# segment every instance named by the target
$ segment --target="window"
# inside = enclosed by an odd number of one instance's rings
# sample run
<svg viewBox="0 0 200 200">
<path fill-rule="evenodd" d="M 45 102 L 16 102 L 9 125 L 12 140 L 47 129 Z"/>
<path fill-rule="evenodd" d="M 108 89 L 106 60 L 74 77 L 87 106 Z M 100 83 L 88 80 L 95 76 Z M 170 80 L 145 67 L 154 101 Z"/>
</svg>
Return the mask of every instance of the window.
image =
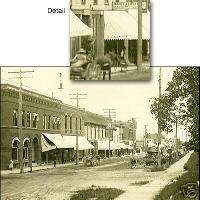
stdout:
<svg viewBox="0 0 200 200">
<path fill-rule="evenodd" d="M 37 128 L 37 125 L 39 118 L 37 113 L 33 113 L 33 128 Z"/>
<path fill-rule="evenodd" d="M 66 130 L 68 126 L 67 123 L 68 117 L 69 116 L 65 115 L 65 128 Z"/>
<path fill-rule="evenodd" d="M 12 160 L 18 160 L 18 152 L 19 144 L 19 140 L 15 139 L 13 142 L 12 147 Z"/>
<path fill-rule="evenodd" d="M 56 121 L 57 129 L 60 129 L 60 118 L 57 118 Z"/>
<path fill-rule="evenodd" d="M 29 146 L 29 142 L 27 139 L 24 143 L 23 150 L 23 159 L 28 159 L 28 155 L 29 151 L 28 150 Z"/>
<path fill-rule="evenodd" d="M 70 118 L 70 129 L 72 133 L 72 115 Z"/>
<path fill-rule="evenodd" d="M 31 127 L 31 113 L 29 112 L 27 112 L 27 127 Z"/>
<path fill-rule="evenodd" d="M 104 3 L 105 1 L 105 5 L 109 5 L 109 0 L 105 0 Z"/>
<path fill-rule="evenodd" d="M 80 117 L 79 124 L 80 122 L 79 126 L 81 127 L 79 127 L 81 131 L 82 129 L 82 121 Z"/>
<path fill-rule="evenodd" d="M 96 5 L 98 4 L 98 0 L 94 0 L 93 4 Z"/>
<path fill-rule="evenodd" d="M 76 116 L 76 122 L 75 127 L 76 125 L 76 130 L 78 130 L 78 121 Z"/>
<path fill-rule="evenodd" d="M 25 111 L 22 111 L 22 126 L 25 127 Z"/>
<path fill-rule="evenodd" d="M 56 129 L 56 117 L 54 115 L 52 118 L 52 128 L 55 129 Z"/>
<path fill-rule="evenodd" d="M 18 113 L 17 115 L 18 110 L 14 110 L 13 113 L 13 126 L 17 126 L 18 123 L 17 122 L 18 118 L 17 120 L 18 116 Z"/>
<path fill-rule="evenodd" d="M 48 116 L 47 127 L 47 129 L 50 129 L 51 127 L 51 116 Z"/>
<path fill-rule="evenodd" d="M 86 0 L 81 0 L 81 4 L 84 5 L 82 4 L 86 4 Z"/>
<path fill-rule="evenodd" d="M 45 113 L 43 116 L 43 129 L 46 129 L 47 119 L 47 117 Z"/>
</svg>

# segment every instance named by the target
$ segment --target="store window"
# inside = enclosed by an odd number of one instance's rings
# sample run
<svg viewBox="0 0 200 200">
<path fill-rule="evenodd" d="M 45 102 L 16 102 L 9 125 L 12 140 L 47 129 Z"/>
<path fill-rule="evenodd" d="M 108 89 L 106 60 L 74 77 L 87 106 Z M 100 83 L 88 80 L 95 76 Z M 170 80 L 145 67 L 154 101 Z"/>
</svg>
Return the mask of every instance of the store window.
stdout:
<svg viewBox="0 0 200 200">
<path fill-rule="evenodd" d="M 31 127 L 31 113 L 29 112 L 27 112 L 27 127 Z"/>
<path fill-rule="evenodd" d="M 46 129 L 47 128 L 46 124 L 47 126 L 47 117 L 45 113 L 43 116 L 43 129 Z"/>
<path fill-rule="evenodd" d="M 18 119 L 18 110 L 14 110 L 13 113 L 13 126 L 17 126 L 18 125 L 17 121 L 18 121 L 17 117 Z"/>
<path fill-rule="evenodd" d="M 98 0 L 94 0 L 93 4 L 96 5 L 98 4 Z"/>
<path fill-rule="evenodd" d="M 37 113 L 33 113 L 33 128 L 37 128 L 38 122 L 39 121 L 39 117 Z"/>
<path fill-rule="evenodd" d="M 81 4 L 83 5 L 86 4 L 86 0 L 81 0 Z"/>
<path fill-rule="evenodd" d="M 104 1 L 105 5 L 109 5 L 109 0 L 106 0 Z"/>
<path fill-rule="evenodd" d="M 12 143 L 12 160 L 18 160 L 18 154 L 19 144 L 19 140 L 18 139 L 14 139 Z"/>
</svg>

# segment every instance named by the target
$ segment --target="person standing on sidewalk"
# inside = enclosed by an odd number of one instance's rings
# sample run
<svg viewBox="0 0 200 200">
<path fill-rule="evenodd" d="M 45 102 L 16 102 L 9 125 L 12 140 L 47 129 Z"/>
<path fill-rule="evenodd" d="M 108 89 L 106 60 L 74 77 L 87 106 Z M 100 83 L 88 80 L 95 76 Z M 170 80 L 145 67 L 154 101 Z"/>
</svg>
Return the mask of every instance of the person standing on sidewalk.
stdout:
<svg viewBox="0 0 200 200">
<path fill-rule="evenodd" d="M 56 167 L 56 157 L 57 157 L 55 152 L 53 158 L 54 167 Z"/>
<path fill-rule="evenodd" d="M 12 159 L 10 161 L 9 168 L 12 172 L 13 166 L 14 164 Z"/>
</svg>

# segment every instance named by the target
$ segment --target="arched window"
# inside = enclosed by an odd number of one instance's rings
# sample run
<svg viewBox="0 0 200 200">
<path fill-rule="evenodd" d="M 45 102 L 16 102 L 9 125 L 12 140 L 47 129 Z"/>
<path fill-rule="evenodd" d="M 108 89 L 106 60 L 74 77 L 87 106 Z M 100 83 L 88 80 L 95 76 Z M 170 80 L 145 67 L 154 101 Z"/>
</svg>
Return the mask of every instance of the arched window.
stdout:
<svg viewBox="0 0 200 200">
<path fill-rule="evenodd" d="M 19 139 L 18 138 L 14 138 L 12 142 L 12 160 L 18 160 L 18 156 L 19 144 Z"/>
<path fill-rule="evenodd" d="M 23 148 L 23 159 L 28 159 L 29 147 L 30 142 L 28 138 L 27 137 L 24 141 Z"/>
</svg>

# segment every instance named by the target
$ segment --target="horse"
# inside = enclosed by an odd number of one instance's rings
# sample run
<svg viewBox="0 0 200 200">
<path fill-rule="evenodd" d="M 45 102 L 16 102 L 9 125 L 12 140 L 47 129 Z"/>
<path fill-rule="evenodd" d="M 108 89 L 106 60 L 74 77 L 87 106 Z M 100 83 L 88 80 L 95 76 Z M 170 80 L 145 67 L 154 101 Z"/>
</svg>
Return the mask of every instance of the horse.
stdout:
<svg viewBox="0 0 200 200">
<path fill-rule="evenodd" d="M 112 55 L 113 54 L 107 53 L 105 55 L 97 57 L 95 60 L 96 64 L 100 66 L 101 70 L 102 72 L 103 70 L 103 80 L 105 80 L 106 71 L 107 73 L 108 71 L 109 79 L 110 81 L 111 79 L 111 68 L 112 68 L 114 64 L 114 61 Z"/>
</svg>

